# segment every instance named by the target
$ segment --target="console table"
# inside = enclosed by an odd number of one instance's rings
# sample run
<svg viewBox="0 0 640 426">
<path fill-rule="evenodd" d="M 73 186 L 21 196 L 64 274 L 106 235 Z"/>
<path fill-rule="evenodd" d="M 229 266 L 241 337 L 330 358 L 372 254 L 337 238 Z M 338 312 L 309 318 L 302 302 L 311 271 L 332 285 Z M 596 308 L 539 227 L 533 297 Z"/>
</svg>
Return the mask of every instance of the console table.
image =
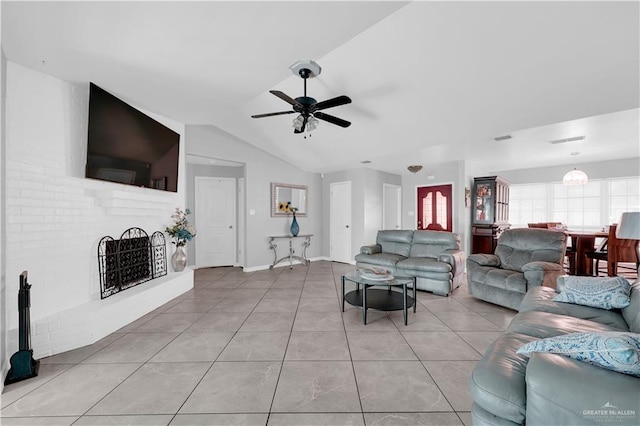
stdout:
<svg viewBox="0 0 640 426">
<path fill-rule="evenodd" d="M 299 261 L 305 265 L 310 261 L 306 257 L 306 250 L 310 245 L 311 238 L 314 234 L 302 234 L 295 236 L 288 235 L 278 236 L 268 236 L 269 244 L 269 248 L 273 250 L 274 254 L 274 263 L 268 267 L 272 269 L 278 264 L 283 261 L 288 260 L 290 269 L 292 269 L 294 259 Z M 279 259 L 277 256 L 277 245 L 274 241 L 278 239 L 289 239 L 289 251 L 287 255 Z M 293 246 L 293 240 L 297 238 L 302 238 L 304 239 L 301 244 L 302 249 L 301 256 L 296 256 Z"/>
</svg>

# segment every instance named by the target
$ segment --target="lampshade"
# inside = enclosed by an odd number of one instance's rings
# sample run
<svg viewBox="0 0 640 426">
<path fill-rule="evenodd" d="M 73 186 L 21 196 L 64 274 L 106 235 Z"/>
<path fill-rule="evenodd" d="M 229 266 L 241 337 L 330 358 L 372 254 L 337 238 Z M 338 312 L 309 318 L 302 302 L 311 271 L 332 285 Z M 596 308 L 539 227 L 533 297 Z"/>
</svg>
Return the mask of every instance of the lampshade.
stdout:
<svg viewBox="0 0 640 426">
<path fill-rule="evenodd" d="M 310 115 L 307 119 L 307 124 L 306 122 L 305 130 L 309 132 L 316 129 L 319 123 L 317 119 Z M 294 119 L 292 124 L 295 129 L 299 132 L 301 130 L 304 123 L 304 116 L 301 114 Z"/>
<path fill-rule="evenodd" d="M 574 169 L 565 174 L 563 178 L 563 184 L 571 186 L 574 185 L 584 185 L 588 183 L 588 177 L 585 172 L 584 172 L 575 168 Z"/>
<path fill-rule="evenodd" d="M 293 127 L 298 131 L 300 131 L 302 127 L 304 120 L 304 119 L 302 115 L 298 115 L 293 121 Z"/>
<path fill-rule="evenodd" d="M 622 239 L 627 239 L 640 240 L 640 212 L 626 212 L 621 215 L 619 223 L 616 230 L 616 237 Z"/>
<path fill-rule="evenodd" d="M 312 116 L 310 116 L 308 120 L 307 127 L 306 126 L 307 131 L 311 131 L 316 129 L 318 125 L 319 121 L 315 118 Z"/>
</svg>

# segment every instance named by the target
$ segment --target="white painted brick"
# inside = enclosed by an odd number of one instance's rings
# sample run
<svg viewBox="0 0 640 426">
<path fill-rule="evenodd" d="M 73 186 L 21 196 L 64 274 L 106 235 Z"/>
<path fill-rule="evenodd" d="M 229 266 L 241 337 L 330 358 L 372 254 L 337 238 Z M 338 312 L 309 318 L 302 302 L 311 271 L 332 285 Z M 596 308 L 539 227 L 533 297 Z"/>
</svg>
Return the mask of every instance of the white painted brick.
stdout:
<svg viewBox="0 0 640 426">
<path fill-rule="evenodd" d="M 139 226 L 150 234 L 168 222 L 175 205 L 184 205 L 184 193 L 164 193 L 78 177 L 86 148 L 86 140 L 80 141 L 78 131 L 71 131 L 79 125 L 86 126 L 86 99 L 77 102 L 74 97 L 84 96 L 65 82 L 10 63 L 7 103 L 6 207 L 7 231 L 5 236 L 8 246 L 6 275 L 15 277 L 26 268 L 34 286 L 32 292 L 32 316 L 34 329 L 34 351 L 44 354 L 50 354 L 92 343 L 116 321 L 124 321 L 175 295 L 175 282 L 162 281 L 159 290 L 138 294 L 134 288 L 121 293 L 122 305 L 128 308 L 124 311 L 108 299 L 100 301 L 97 261 L 97 243 L 104 234 L 117 237 L 130 226 Z M 16 330 L 17 314 L 7 317 L 7 330 Z M 17 337 L 7 334 L 8 351 L 17 348 Z M 6 294 L 17 294 L 17 282 L 7 282 Z M 7 300 L 7 310 L 17 311 L 17 301 Z M 97 311 L 102 323 L 92 321 Z M 128 307 L 135 300 L 137 306 Z"/>
</svg>

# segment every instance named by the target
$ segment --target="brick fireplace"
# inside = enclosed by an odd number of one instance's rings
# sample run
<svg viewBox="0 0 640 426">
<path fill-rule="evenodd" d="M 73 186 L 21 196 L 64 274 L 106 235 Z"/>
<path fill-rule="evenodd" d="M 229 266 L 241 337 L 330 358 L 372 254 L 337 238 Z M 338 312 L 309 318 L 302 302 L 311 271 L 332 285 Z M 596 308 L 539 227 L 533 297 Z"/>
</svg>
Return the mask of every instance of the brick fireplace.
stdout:
<svg viewBox="0 0 640 426">
<path fill-rule="evenodd" d="M 149 230 L 165 228 L 175 207 L 185 205 L 184 125 L 153 114 L 147 113 L 181 134 L 179 187 L 176 193 L 128 186 L 84 178 L 86 150 L 89 84 L 73 84 L 10 62 L 7 66 L 6 121 L 6 289 L 6 332 L 7 352 L 13 352 L 17 347 L 17 307 L 18 277 L 22 271 L 28 270 L 31 285 L 31 315 L 32 343 L 35 358 L 62 352 L 92 343 L 192 288 L 194 274 L 190 269 L 178 274 L 168 270 L 166 275 L 101 300 L 98 258 L 98 245 L 103 235 L 118 235 L 133 224 Z"/>
</svg>

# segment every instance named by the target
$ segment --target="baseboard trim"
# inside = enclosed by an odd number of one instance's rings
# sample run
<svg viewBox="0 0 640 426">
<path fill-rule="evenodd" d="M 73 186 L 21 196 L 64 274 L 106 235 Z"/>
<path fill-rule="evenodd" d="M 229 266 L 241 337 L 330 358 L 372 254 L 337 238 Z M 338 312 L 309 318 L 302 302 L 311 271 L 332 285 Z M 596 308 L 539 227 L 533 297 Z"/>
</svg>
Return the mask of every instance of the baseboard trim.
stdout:
<svg viewBox="0 0 640 426">
<path fill-rule="evenodd" d="M 253 272 L 270 269 L 271 265 L 257 265 L 259 266 L 243 267 L 243 272 Z M 332 260 L 325 256 L 319 256 L 317 257 L 308 258 L 309 262 L 324 261 L 330 261 Z M 273 268 L 289 267 L 289 263 L 284 263 L 284 262 L 277 265 Z M 301 265 L 302 263 L 294 259 L 292 262 L 293 265 Z M 355 264 L 355 260 L 354 262 L 351 264 Z"/>
</svg>

